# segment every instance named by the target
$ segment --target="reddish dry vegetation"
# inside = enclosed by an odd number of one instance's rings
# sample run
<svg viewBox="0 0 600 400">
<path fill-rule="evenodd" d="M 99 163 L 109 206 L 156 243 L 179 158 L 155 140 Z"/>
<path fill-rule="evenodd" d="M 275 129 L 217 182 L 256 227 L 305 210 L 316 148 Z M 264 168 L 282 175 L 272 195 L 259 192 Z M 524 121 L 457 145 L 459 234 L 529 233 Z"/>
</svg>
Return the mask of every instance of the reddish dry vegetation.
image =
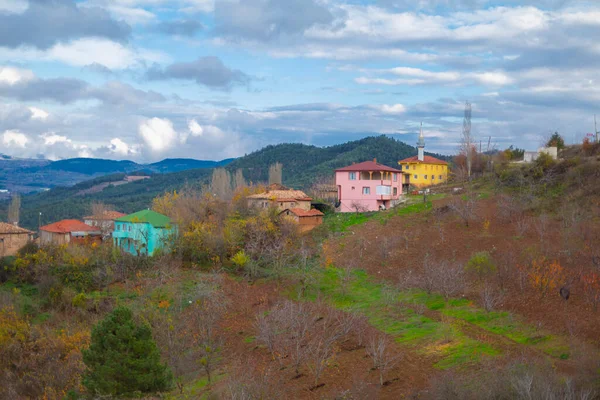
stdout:
<svg viewBox="0 0 600 400">
<path fill-rule="evenodd" d="M 301 399 L 344 398 L 366 399 L 370 398 L 395 399 L 415 393 L 427 386 L 430 378 L 436 373 L 430 360 L 426 357 L 400 350 L 392 340 L 369 325 L 362 319 L 356 318 L 350 314 L 337 311 L 323 304 L 289 302 L 282 293 L 282 284 L 272 282 L 251 284 L 226 278 L 224 288 L 227 298 L 231 299 L 230 307 L 221 325 L 224 342 L 223 360 L 228 360 L 224 368 L 230 375 L 212 388 L 213 393 L 221 393 L 227 397 L 232 387 L 243 385 L 255 395 L 260 392 L 265 398 L 296 398 Z M 329 318 L 346 320 L 350 324 L 347 334 L 337 339 L 331 349 L 330 358 L 324 361 L 324 367 L 319 379 L 315 381 L 314 366 L 314 361 L 308 353 L 298 372 L 294 369 L 293 355 L 289 354 L 273 354 L 254 337 L 259 333 L 257 317 L 290 303 L 294 306 L 306 307 L 318 317 L 307 319 L 309 331 L 316 331 L 323 319 Z M 373 358 L 368 355 L 372 347 L 371 342 L 386 346 L 385 351 L 390 361 L 381 386 L 379 369 L 374 367 Z"/>
<path fill-rule="evenodd" d="M 328 257 L 337 265 L 364 269 L 370 274 L 383 280 L 409 286 L 408 277 L 423 275 L 427 260 L 463 267 L 476 252 L 489 252 L 497 269 L 485 279 L 504 293 L 496 308 L 522 315 L 531 323 L 548 328 L 555 333 L 574 336 L 599 344 L 600 310 L 597 306 L 600 299 L 600 289 L 598 277 L 600 273 L 600 252 L 592 240 L 600 236 L 600 224 L 595 223 L 597 212 L 577 218 L 565 214 L 553 215 L 532 215 L 506 212 L 505 197 L 495 197 L 477 201 L 468 227 L 452 207 L 458 195 L 434 202 L 432 211 L 388 220 L 384 226 L 376 220 L 350 228 L 351 232 L 328 246 Z M 467 275 L 464 282 L 456 282 L 455 294 L 462 293 L 483 307 L 480 282 L 477 277 Z"/>
</svg>

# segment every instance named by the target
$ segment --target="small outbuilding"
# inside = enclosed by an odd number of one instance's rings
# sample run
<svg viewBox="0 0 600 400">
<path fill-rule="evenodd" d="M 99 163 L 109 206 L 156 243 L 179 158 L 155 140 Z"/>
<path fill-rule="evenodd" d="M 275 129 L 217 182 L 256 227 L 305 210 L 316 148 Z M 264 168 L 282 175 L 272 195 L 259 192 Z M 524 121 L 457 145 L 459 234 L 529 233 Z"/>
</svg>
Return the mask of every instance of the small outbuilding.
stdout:
<svg viewBox="0 0 600 400">
<path fill-rule="evenodd" d="M 290 218 L 297 222 L 299 226 L 302 233 L 309 231 L 322 224 L 324 214 L 320 211 L 315 209 L 307 210 L 309 211 L 299 208 L 293 208 L 289 209 L 286 209 L 279 214 Z"/>
<path fill-rule="evenodd" d="M 20 248 L 21 248 L 26 244 L 33 239 L 34 232 L 28 230 L 17 226 L 18 225 L 0 222 L 0 257 L 12 256 L 16 254 Z"/>
<path fill-rule="evenodd" d="M 99 244 L 102 240 L 102 232 L 96 227 L 90 226 L 81 221 L 72 219 L 67 219 L 40 227 L 40 233 L 39 237 L 41 245 L 62 245 L 75 243 L 76 244 L 80 244 L 98 242 Z"/>
</svg>

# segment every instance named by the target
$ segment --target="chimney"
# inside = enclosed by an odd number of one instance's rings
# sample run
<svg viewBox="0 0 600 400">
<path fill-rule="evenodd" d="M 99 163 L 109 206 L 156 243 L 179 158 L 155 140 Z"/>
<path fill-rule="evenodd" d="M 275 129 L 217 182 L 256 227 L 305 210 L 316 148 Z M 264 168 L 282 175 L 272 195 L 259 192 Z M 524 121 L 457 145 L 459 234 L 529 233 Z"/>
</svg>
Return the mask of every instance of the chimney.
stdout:
<svg viewBox="0 0 600 400">
<path fill-rule="evenodd" d="M 14 221 L 16 222 L 13 222 L 13 225 L 16 227 L 18 227 L 18 222 Z"/>
<path fill-rule="evenodd" d="M 373 162 L 377 163 L 377 159 L 375 158 L 374 157 Z"/>
</svg>

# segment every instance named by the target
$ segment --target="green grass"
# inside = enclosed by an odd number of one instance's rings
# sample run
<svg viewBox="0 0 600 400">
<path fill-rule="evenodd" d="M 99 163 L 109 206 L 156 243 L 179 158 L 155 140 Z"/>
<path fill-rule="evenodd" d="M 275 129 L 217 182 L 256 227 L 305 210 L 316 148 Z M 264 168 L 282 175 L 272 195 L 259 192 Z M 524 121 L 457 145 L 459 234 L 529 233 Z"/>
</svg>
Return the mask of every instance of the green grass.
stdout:
<svg viewBox="0 0 600 400">
<path fill-rule="evenodd" d="M 328 232 L 337 233 L 342 233 L 347 231 L 350 227 L 362 224 L 371 220 L 379 221 L 380 223 L 385 224 L 392 218 L 396 216 L 400 216 L 418 213 L 428 210 L 432 208 L 432 200 L 436 200 L 445 197 L 445 194 L 429 195 L 427 203 L 423 203 L 421 195 L 417 196 L 407 196 L 409 200 L 407 205 L 400 205 L 389 210 L 378 212 L 354 213 L 334 213 L 326 214 L 324 218 L 324 224 Z"/>
<path fill-rule="evenodd" d="M 518 344 L 531 347 L 552 357 L 564 359 L 570 357 L 570 350 L 564 339 L 543 332 L 507 312 L 488 312 L 473 305 L 470 300 L 463 298 L 452 298 L 447 300 L 439 294 L 415 290 L 400 291 L 390 286 L 376 282 L 364 270 L 354 270 L 346 277 L 343 270 L 331 267 L 315 271 L 314 283 L 306 293 L 306 299 L 313 301 L 319 298 L 324 298 L 336 308 L 365 315 L 371 325 L 383 332 L 392 335 L 399 344 L 411 347 L 424 354 L 432 354 L 441 359 L 434 366 L 443 369 L 478 362 L 486 357 L 500 356 L 500 351 L 489 344 L 473 339 L 462 332 L 461 327 L 465 323 L 471 324 L 491 333 L 505 338 Z M 449 318 L 441 321 L 418 313 L 414 310 L 420 305 Z"/>
<path fill-rule="evenodd" d="M 315 283 L 307 292 L 306 300 L 315 300 L 319 297 L 324 298 L 335 307 L 342 310 L 359 313 L 367 317 L 369 323 L 379 330 L 393 336 L 400 345 L 407 346 L 422 354 L 432 355 L 437 360 L 436 367 L 443 369 L 469 363 L 479 362 L 482 357 L 499 355 L 499 351 L 468 337 L 461 332 L 459 327 L 418 314 L 407 304 L 422 303 L 434 309 L 445 305 L 443 298 L 437 295 L 428 295 L 422 292 L 403 293 L 389 286 L 375 282 L 365 271 L 355 270 L 346 278 L 343 271 L 335 268 L 327 268 L 316 272 Z"/>
</svg>

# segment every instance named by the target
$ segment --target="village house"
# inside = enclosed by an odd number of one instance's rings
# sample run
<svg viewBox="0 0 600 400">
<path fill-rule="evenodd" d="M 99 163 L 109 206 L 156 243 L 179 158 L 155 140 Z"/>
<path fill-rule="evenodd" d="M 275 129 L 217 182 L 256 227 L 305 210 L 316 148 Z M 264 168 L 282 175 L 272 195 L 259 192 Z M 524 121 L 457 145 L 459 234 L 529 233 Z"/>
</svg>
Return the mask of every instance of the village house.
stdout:
<svg viewBox="0 0 600 400">
<path fill-rule="evenodd" d="M 13 256 L 26 244 L 33 239 L 34 232 L 28 230 L 9 223 L 0 222 L 0 257 Z"/>
<path fill-rule="evenodd" d="M 277 207 L 279 211 L 283 211 L 287 209 L 301 209 L 307 211 L 311 210 L 311 204 L 312 198 L 302 191 L 289 189 L 280 185 L 271 185 L 265 192 L 248 196 L 248 207 L 253 208 L 262 208 Z"/>
<path fill-rule="evenodd" d="M 425 142 L 422 127 L 421 128 L 419 138 L 417 145 L 418 151 L 418 155 L 404 159 L 398 162 L 406 177 L 403 188 L 406 193 L 409 189 L 409 185 L 413 185 L 418 188 L 422 188 L 447 182 L 448 178 L 448 163 L 444 161 L 431 156 L 424 155 Z"/>
<path fill-rule="evenodd" d="M 322 224 L 324 215 L 322 212 L 316 209 L 312 209 L 308 211 L 298 208 L 294 208 L 290 209 L 286 209 L 279 214 L 288 217 L 296 222 L 299 226 L 301 233 L 307 232 Z"/>
<path fill-rule="evenodd" d="M 115 246 L 133 255 L 146 255 L 151 256 L 159 249 L 167 247 L 169 241 L 173 236 L 177 232 L 169 217 L 151 210 L 144 210 L 115 219 L 115 227 L 112 235 Z"/>
<path fill-rule="evenodd" d="M 538 157 L 542 154 L 546 154 L 550 156 L 554 160 L 558 159 L 558 147 L 544 147 L 539 149 L 536 151 L 528 151 L 524 152 L 524 158 L 522 162 L 526 163 L 530 163 L 536 161 Z"/>
<path fill-rule="evenodd" d="M 276 207 L 281 215 L 288 216 L 299 224 L 301 232 L 309 231 L 323 222 L 323 213 L 317 210 L 311 208 L 312 198 L 302 191 L 290 189 L 278 184 L 271 184 L 266 192 L 248 196 L 248 206 L 251 208 L 263 208 Z"/>
<path fill-rule="evenodd" d="M 39 239 L 41 245 L 64 245 L 74 243 L 85 243 L 102 242 L 102 236 L 101 232 L 98 228 L 90 226 L 78 220 L 68 219 L 40 227 L 40 232 Z"/>
<path fill-rule="evenodd" d="M 338 210 L 341 212 L 355 212 L 376 211 L 392 207 L 401 198 L 402 194 L 403 173 L 399 170 L 377 163 L 376 159 L 340 168 L 335 171 L 335 183 L 338 189 Z"/>
<path fill-rule="evenodd" d="M 126 214 L 115 211 L 104 211 L 101 215 L 97 215 L 87 216 L 83 218 L 85 224 L 93 227 L 97 227 L 102 233 L 104 237 L 110 236 L 114 228 L 114 223 L 116 219 L 120 218 L 125 216 Z"/>
</svg>

